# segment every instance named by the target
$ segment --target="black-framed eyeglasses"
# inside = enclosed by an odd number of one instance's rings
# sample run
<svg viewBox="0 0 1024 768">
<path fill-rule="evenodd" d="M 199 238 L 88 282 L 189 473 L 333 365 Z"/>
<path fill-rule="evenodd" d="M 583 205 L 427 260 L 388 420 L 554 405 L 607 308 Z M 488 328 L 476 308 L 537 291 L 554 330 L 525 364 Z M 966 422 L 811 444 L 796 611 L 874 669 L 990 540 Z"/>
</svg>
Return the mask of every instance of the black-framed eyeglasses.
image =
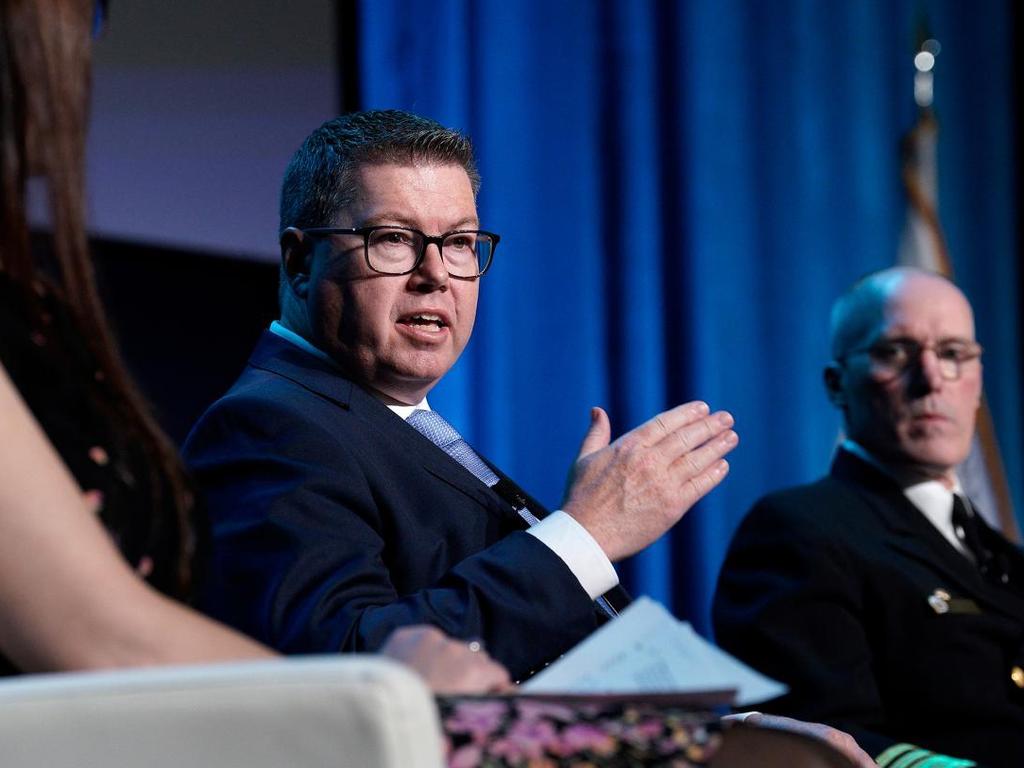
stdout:
<svg viewBox="0 0 1024 768">
<path fill-rule="evenodd" d="M 301 229 L 304 234 L 316 237 L 331 235 L 356 235 L 362 237 L 365 260 L 370 269 L 381 274 L 402 275 L 414 272 L 424 260 L 427 245 L 434 244 L 439 248 L 442 259 L 450 276 L 463 279 L 474 279 L 484 274 L 492 263 L 493 255 L 500 238 L 497 234 L 479 230 L 456 230 L 432 237 L 414 228 L 385 225 L 353 228 L 335 228 L 321 227 Z"/>
<path fill-rule="evenodd" d="M 961 339 L 951 339 L 932 344 L 924 344 L 912 339 L 883 339 L 868 346 L 855 349 L 836 359 L 843 364 L 848 357 L 858 354 L 868 354 L 873 372 L 884 378 L 894 379 L 907 371 L 911 366 L 918 365 L 925 350 L 933 351 L 937 359 L 940 376 L 945 380 L 953 381 L 961 377 L 964 365 L 981 357 L 983 350 L 981 346 L 975 342 Z"/>
</svg>

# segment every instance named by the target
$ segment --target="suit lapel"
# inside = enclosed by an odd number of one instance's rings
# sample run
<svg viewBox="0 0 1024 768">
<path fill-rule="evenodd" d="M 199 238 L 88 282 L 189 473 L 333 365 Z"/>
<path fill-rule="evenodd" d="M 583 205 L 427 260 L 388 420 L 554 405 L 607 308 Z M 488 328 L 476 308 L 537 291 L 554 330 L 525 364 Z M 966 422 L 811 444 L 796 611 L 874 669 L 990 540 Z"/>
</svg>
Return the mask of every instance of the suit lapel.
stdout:
<svg viewBox="0 0 1024 768">
<path fill-rule="evenodd" d="M 265 331 L 249 359 L 249 366 L 276 374 L 288 379 L 308 390 L 335 403 L 346 410 L 350 408 L 355 385 L 343 375 L 339 367 L 328 361 L 317 357 L 269 331 Z"/>
<path fill-rule="evenodd" d="M 521 522 L 519 515 L 489 488 L 464 467 L 424 436 L 407 424 L 399 417 L 392 413 L 402 429 L 412 432 L 420 448 L 420 457 L 423 468 L 433 476 L 462 492 L 482 505 L 491 513 L 507 519 L 511 516 Z"/>
<path fill-rule="evenodd" d="M 464 494 L 492 514 L 507 517 L 510 513 L 519 521 L 519 516 L 473 475 L 368 392 L 347 378 L 341 368 L 332 362 L 315 356 L 268 331 L 263 334 L 249 361 L 251 366 L 288 378 L 308 390 L 332 402 L 366 422 L 368 427 L 396 445 L 401 452 L 409 453 L 432 476 Z"/>
<path fill-rule="evenodd" d="M 935 568 L 966 594 L 996 610 L 1015 616 L 1024 614 L 1024 601 L 1007 589 L 1003 589 L 986 580 L 975 565 L 955 549 L 945 538 L 904 495 L 896 483 L 884 473 L 845 450 L 839 449 L 833 463 L 831 475 L 852 487 L 891 533 L 886 542 L 888 546 L 906 556 Z"/>
</svg>

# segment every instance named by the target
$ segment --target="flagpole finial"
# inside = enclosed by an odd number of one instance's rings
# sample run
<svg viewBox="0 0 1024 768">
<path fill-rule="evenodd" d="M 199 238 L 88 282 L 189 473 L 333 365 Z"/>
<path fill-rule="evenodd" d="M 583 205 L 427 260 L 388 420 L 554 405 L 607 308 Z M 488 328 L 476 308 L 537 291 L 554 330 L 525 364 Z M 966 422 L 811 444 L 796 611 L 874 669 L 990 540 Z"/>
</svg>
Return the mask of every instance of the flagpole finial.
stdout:
<svg viewBox="0 0 1024 768">
<path fill-rule="evenodd" d="M 917 105 L 924 110 L 932 107 L 934 92 L 934 69 L 937 57 L 942 47 L 937 40 L 930 38 L 923 41 L 914 57 L 915 76 L 914 81 L 914 94 Z"/>
</svg>

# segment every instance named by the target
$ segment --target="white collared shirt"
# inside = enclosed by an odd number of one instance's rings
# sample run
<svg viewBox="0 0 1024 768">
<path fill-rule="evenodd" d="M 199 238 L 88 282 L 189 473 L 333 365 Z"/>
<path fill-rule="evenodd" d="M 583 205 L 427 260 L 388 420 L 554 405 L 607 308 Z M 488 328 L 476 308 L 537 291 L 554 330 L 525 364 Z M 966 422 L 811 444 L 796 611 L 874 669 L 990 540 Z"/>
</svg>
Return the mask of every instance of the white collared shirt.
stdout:
<svg viewBox="0 0 1024 768">
<path fill-rule="evenodd" d="M 953 498 L 955 493 L 963 494 L 958 480 L 952 491 L 939 481 L 932 480 L 916 484 L 903 489 L 903 493 L 910 502 L 921 511 L 924 515 L 955 548 L 967 556 L 971 557 L 964 544 L 956 535 L 952 520 Z"/>
<path fill-rule="evenodd" d="M 527 533 L 535 537 L 556 554 L 567 566 L 591 599 L 595 599 L 619 584 L 619 578 L 612 564 L 598 544 L 584 527 L 568 514 L 561 510 L 557 510 L 527 529 Z M 292 331 L 279 322 L 273 321 L 269 331 L 320 359 L 334 363 L 327 354 L 313 345 L 308 340 Z M 413 405 L 386 405 L 390 410 L 405 421 L 416 409 L 431 410 L 425 397 L 420 403 Z"/>
<path fill-rule="evenodd" d="M 967 557 L 972 557 L 963 543 L 956 535 L 952 520 L 953 499 L 954 493 L 964 495 L 958 478 L 954 477 L 954 485 L 952 490 L 938 480 L 929 480 L 913 484 L 902 489 L 903 494 L 914 507 L 918 509 L 952 546 Z M 892 478 L 893 474 L 884 465 L 865 449 L 853 440 L 846 439 L 841 446 Z"/>
</svg>

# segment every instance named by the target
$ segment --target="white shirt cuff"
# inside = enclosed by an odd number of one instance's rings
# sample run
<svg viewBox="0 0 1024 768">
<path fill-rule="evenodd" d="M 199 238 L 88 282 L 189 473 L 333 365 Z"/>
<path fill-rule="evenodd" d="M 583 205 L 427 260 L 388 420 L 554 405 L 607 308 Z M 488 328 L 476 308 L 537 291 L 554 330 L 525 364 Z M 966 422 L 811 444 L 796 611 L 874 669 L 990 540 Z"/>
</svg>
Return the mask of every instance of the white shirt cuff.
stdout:
<svg viewBox="0 0 1024 768">
<path fill-rule="evenodd" d="M 591 599 L 595 599 L 619 584 L 619 578 L 612 564 L 603 551 L 587 530 L 568 514 L 560 510 L 552 513 L 525 531 L 537 538 L 562 559 L 578 580 Z"/>
</svg>

